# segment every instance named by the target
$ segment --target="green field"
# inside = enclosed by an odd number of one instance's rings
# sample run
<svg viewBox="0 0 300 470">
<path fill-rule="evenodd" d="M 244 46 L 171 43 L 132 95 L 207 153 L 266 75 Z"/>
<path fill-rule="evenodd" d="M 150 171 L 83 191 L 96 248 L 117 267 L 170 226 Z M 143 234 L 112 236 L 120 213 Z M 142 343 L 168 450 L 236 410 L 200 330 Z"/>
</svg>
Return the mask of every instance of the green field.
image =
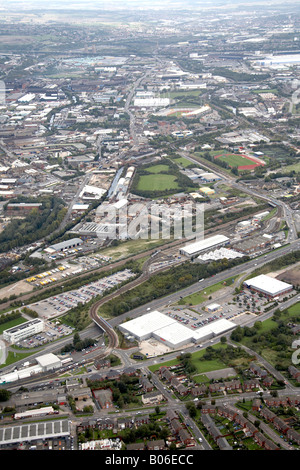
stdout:
<svg viewBox="0 0 300 470">
<path fill-rule="evenodd" d="M 199 375 L 208 372 L 222 369 L 228 367 L 224 363 L 218 360 L 214 360 L 200 361 L 199 359 L 206 353 L 206 349 L 205 349 L 192 353 L 192 362 L 195 366 L 197 370 L 195 374 Z M 180 357 L 172 360 L 151 366 L 148 368 L 153 372 L 154 372 L 163 366 L 169 367 L 181 364 L 180 363 Z M 220 343 L 211 347 L 214 349 L 227 348 L 227 346 Z M 198 382 L 201 380 L 198 378 Z"/>
<path fill-rule="evenodd" d="M 152 175 L 142 175 L 138 182 L 137 189 L 147 191 L 156 191 L 175 190 L 179 188 L 179 187 L 176 181 L 176 176 L 172 175 L 162 174 L 156 174 L 155 177 Z"/>
<path fill-rule="evenodd" d="M 179 165 L 180 166 L 185 168 L 194 165 L 192 166 L 198 165 L 196 163 L 193 165 L 193 163 L 185 158 L 183 157 L 179 157 L 177 158 L 172 158 L 172 161 Z"/>
<path fill-rule="evenodd" d="M 281 167 L 279 171 L 282 173 L 288 173 L 292 171 L 299 172 L 300 172 L 300 162 L 294 164 Z"/>
<path fill-rule="evenodd" d="M 226 162 L 231 167 L 237 167 L 241 166 L 252 165 L 255 163 L 243 156 L 238 154 L 223 154 L 217 158 L 218 160 Z"/>
<path fill-rule="evenodd" d="M 23 323 L 29 320 L 27 320 L 22 317 L 7 322 L 0 325 L 0 334 L 2 334 L 4 330 L 14 327 Z"/>
<path fill-rule="evenodd" d="M 168 172 L 169 170 L 169 166 L 164 164 L 158 164 L 151 167 L 146 170 L 148 173 L 159 174 L 157 173 Z"/>
<path fill-rule="evenodd" d="M 190 295 L 182 299 L 177 303 L 180 305 L 198 305 L 208 300 L 209 300 L 209 296 L 213 293 L 225 287 L 232 286 L 237 276 L 226 279 L 227 280 L 223 281 L 213 285 L 205 289 Z"/>
</svg>

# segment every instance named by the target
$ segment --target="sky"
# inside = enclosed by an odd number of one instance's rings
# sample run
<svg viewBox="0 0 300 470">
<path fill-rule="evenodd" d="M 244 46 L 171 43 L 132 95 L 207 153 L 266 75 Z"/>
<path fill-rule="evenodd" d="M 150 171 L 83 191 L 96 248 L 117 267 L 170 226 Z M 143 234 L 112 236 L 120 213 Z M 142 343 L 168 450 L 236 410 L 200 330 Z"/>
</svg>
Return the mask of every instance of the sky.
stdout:
<svg viewBox="0 0 300 470">
<path fill-rule="evenodd" d="M 273 5 L 275 6 L 287 4 L 294 4 L 299 2 L 299 0 L 213 0 L 0 0 L 0 9 L 12 9 L 16 11 L 35 9 L 72 9 L 81 10 L 102 9 L 133 9 L 137 10 L 144 9 L 186 9 L 216 8 L 225 6 L 230 7 L 258 5 Z"/>
</svg>

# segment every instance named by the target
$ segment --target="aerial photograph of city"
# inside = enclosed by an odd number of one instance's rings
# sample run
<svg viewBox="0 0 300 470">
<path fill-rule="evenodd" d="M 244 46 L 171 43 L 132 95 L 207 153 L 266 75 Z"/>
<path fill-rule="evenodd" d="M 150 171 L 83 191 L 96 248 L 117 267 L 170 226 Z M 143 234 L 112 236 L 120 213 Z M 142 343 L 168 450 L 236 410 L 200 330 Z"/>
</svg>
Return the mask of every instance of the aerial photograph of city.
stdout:
<svg viewBox="0 0 300 470">
<path fill-rule="evenodd" d="M 199 451 L 300 451 L 300 2 L 296 0 L 48 0 L 0 0 L 0 451 L 50 451 L 75 451 L 78 456 L 96 454 L 102 464 L 141 468 L 145 465 L 199 465 Z"/>
</svg>

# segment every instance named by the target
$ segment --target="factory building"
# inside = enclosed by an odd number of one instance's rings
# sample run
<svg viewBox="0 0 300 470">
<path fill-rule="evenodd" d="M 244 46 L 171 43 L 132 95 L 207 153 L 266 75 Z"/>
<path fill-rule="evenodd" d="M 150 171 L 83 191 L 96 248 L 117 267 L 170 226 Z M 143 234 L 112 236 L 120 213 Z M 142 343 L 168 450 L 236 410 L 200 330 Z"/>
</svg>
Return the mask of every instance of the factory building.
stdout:
<svg viewBox="0 0 300 470">
<path fill-rule="evenodd" d="M 229 244 L 229 238 L 223 235 L 216 235 L 211 237 L 210 237 L 188 245 L 180 249 L 180 253 L 190 258 L 195 257 L 210 250 L 218 248 L 225 245 Z"/>
<path fill-rule="evenodd" d="M 272 277 L 263 274 L 253 278 L 249 280 L 244 281 L 244 286 L 248 288 L 252 291 L 260 293 L 270 299 L 273 299 L 277 297 L 281 296 L 290 292 L 293 290 L 293 286 L 289 284 Z"/>
<path fill-rule="evenodd" d="M 246 239 L 248 240 L 243 240 L 234 245 L 234 250 L 245 255 L 250 255 L 255 253 L 258 251 L 263 250 L 267 248 L 271 245 L 272 241 L 272 237 L 271 239 L 267 237 L 263 236 L 257 236 L 257 237 Z"/>
</svg>

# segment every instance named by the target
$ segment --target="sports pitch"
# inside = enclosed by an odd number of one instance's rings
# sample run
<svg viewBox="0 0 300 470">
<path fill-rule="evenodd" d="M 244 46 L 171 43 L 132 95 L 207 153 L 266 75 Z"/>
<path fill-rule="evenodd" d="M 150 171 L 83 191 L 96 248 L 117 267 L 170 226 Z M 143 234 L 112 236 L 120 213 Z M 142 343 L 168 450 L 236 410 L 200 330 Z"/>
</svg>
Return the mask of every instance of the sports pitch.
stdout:
<svg viewBox="0 0 300 470">
<path fill-rule="evenodd" d="M 240 170 L 246 169 L 249 170 L 253 169 L 264 164 L 254 158 L 243 155 L 230 153 L 222 153 L 214 156 L 215 159 L 219 159 L 222 161 L 226 162 L 232 168 L 237 168 Z"/>
</svg>

